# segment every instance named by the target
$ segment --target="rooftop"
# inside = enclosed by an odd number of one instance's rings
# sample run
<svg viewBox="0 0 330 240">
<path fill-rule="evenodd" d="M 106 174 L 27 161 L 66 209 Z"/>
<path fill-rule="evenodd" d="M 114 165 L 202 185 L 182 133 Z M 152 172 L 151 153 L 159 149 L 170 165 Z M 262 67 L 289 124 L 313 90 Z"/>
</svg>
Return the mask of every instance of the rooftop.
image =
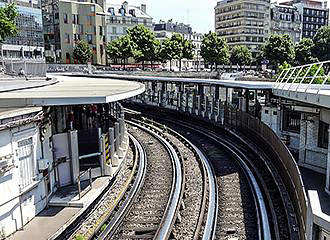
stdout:
<svg viewBox="0 0 330 240">
<path fill-rule="evenodd" d="M 98 103 L 107 103 L 122 100 L 143 93 L 145 89 L 144 85 L 136 82 L 120 81 L 107 79 L 103 79 L 80 77 L 71 77 L 59 75 L 51 75 L 55 79 L 56 78 L 58 82 L 54 84 L 36 88 L 28 88 L 17 90 L 3 91 L 0 95 L 0 107 L 21 107 L 44 106 L 67 105 L 89 104 Z"/>
</svg>

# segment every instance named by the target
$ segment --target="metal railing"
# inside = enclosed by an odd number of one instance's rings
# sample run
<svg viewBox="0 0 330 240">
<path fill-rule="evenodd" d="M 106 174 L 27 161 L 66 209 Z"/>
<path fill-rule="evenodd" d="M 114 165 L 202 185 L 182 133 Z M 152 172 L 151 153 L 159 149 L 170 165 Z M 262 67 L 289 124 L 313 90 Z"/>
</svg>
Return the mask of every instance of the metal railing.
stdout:
<svg viewBox="0 0 330 240">
<path fill-rule="evenodd" d="M 330 84 L 330 60 L 326 61 L 320 62 L 299 66 L 283 69 L 277 78 L 273 88 L 277 90 L 281 90 L 283 95 L 284 90 L 297 92 L 298 91 L 306 93 L 310 90 L 313 90 L 313 93 L 319 94 L 322 89 L 326 89 L 330 89 L 330 88 L 325 88 L 325 85 Z"/>
<path fill-rule="evenodd" d="M 92 170 L 90 167 L 89 169 L 79 174 L 79 176 L 77 178 L 77 184 L 79 196 L 79 200 L 90 190 L 92 189 Z M 88 173 L 89 177 L 89 186 L 87 187 L 88 189 L 82 193 L 81 184 L 81 178 L 86 174 Z"/>
</svg>

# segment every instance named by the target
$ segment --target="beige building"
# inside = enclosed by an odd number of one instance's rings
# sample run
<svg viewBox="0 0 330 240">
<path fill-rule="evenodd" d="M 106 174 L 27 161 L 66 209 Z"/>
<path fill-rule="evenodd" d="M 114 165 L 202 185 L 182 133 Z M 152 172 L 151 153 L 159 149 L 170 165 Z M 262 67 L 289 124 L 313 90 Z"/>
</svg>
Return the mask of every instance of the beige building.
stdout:
<svg viewBox="0 0 330 240">
<path fill-rule="evenodd" d="M 244 45 L 248 47 L 252 52 L 254 57 L 268 38 L 270 29 L 270 0 L 261 1 L 263 0 L 223 0 L 218 2 L 215 8 L 215 30 L 218 35 L 227 39 L 229 46 Z"/>
<path fill-rule="evenodd" d="M 106 62 L 106 57 L 105 48 L 106 44 L 105 35 L 105 24 L 103 15 L 104 9 L 104 1 L 98 1 L 99 4 L 95 3 L 78 1 L 62 0 L 58 1 L 55 7 L 52 0 L 44 0 L 43 3 L 44 28 L 45 44 L 45 55 L 48 62 L 67 63 L 74 63 L 78 61 L 73 56 L 73 52 L 76 42 L 80 40 L 86 41 L 92 49 L 93 55 L 91 61 L 92 64 L 104 65 Z"/>
</svg>

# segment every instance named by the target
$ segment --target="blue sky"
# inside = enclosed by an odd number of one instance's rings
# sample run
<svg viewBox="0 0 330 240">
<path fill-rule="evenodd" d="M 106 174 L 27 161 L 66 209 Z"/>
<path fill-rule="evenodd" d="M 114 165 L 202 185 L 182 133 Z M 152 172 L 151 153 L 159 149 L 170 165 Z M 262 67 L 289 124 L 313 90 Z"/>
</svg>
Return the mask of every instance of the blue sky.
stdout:
<svg viewBox="0 0 330 240">
<path fill-rule="evenodd" d="M 147 13 L 153 17 L 155 22 L 159 22 L 159 20 L 164 20 L 173 19 L 174 22 L 180 22 L 189 23 L 195 32 L 205 33 L 211 30 L 214 31 L 214 8 L 218 0 L 126 0 L 130 5 L 134 5 L 138 6 L 142 3 L 147 4 Z M 110 2 L 117 4 L 121 4 L 125 0 L 107 0 Z"/>
</svg>

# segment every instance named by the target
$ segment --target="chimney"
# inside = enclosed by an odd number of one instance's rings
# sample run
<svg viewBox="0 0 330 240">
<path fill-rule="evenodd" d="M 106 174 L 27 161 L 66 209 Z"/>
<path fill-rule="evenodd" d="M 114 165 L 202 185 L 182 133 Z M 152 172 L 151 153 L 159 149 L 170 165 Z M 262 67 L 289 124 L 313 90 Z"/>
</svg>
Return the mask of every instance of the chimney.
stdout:
<svg viewBox="0 0 330 240">
<path fill-rule="evenodd" d="M 146 13 L 146 4 L 141 4 L 141 11 L 144 13 Z"/>
</svg>

